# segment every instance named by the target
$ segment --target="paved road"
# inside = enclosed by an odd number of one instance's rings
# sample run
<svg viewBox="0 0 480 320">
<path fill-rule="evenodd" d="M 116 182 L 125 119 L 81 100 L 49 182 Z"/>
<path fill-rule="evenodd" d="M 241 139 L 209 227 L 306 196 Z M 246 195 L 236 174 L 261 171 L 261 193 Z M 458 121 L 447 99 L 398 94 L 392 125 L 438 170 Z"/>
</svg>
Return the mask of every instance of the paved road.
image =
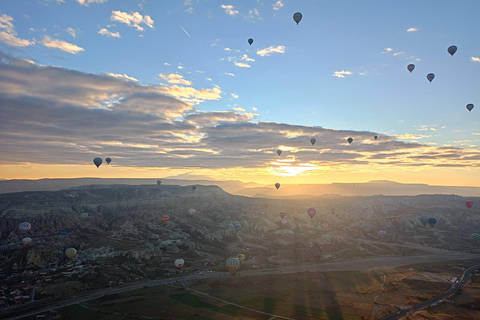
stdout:
<svg viewBox="0 0 480 320">
<path fill-rule="evenodd" d="M 312 272 L 345 271 L 358 271 L 377 269 L 422 263 L 451 260 L 474 259 L 480 259 L 480 254 L 465 253 L 459 254 L 456 252 L 444 250 L 430 255 L 398 257 L 381 257 L 358 259 L 326 263 L 315 263 L 292 266 L 285 266 L 274 269 L 254 270 L 246 270 L 238 273 L 240 277 L 277 274 L 298 273 L 308 271 Z M 195 274 L 185 275 L 173 278 L 152 280 L 145 280 L 120 287 L 101 289 L 85 293 L 78 297 L 53 303 L 49 306 L 30 312 L 26 311 L 19 316 L 11 317 L 4 319 L 12 320 L 64 307 L 97 299 L 107 294 L 113 294 L 140 289 L 146 286 L 156 286 L 166 284 L 173 283 L 182 279 L 186 281 L 200 279 L 230 277 L 229 272 L 212 272 L 201 275 Z M 12 312 L 15 308 L 10 308 L 0 313 L 0 318 Z M 27 308 L 28 304 L 22 306 Z"/>
<path fill-rule="evenodd" d="M 406 316 L 407 314 L 412 313 L 434 306 L 441 301 L 445 299 L 467 285 L 469 281 L 471 275 L 475 270 L 480 268 L 480 264 L 477 264 L 466 269 L 462 274 L 459 279 L 458 283 L 453 287 L 445 292 L 434 298 L 402 310 L 396 313 L 391 314 L 381 320 L 397 320 L 402 318 Z"/>
</svg>

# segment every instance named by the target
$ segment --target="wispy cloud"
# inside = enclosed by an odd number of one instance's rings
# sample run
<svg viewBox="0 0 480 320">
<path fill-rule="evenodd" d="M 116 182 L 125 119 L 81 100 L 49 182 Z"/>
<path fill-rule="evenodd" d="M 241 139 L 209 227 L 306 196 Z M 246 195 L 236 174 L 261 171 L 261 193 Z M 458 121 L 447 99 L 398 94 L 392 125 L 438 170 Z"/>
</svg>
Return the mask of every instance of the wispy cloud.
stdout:
<svg viewBox="0 0 480 320">
<path fill-rule="evenodd" d="M 478 57 L 473 57 L 472 55 L 471 60 L 471 61 L 476 62 L 480 62 L 480 58 Z"/>
<path fill-rule="evenodd" d="M 234 6 L 232 5 L 226 5 L 222 4 L 221 7 L 222 8 L 223 8 L 228 15 L 233 16 L 234 16 L 240 12 L 236 10 L 234 10 Z"/>
<path fill-rule="evenodd" d="M 92 3 L 105 3 L 108 1 L 106 0 L 74 0 L 77 2 L 81 5 L 87 6 Z"/>
<path fill-rule="evenodd" d="M 65 30 L 74 38 L 76 38 L 76 30 L 70 27 Z"/>
<path fill-rule="evenodd" d="M 159 77 L 169 83 L 173 84 L 192 85 L 192 82 L 188 80 L 184 79 L 182 75 L 174 73 L 170 73 L 172 74 L 159 74 Z"/>
<path fill-rule="evenodd" d="M 139 12 L 130 12 L 130 14 L 126 12 L 116 11 L 112 11 L 111 15 L 110 20 L 119 22 L 135 28 L 139 31 L 144 31 L 144 28 L 139 24 L 144 24 L 152 29 L 154 22 L 149 15 L 142 16 Z"/>
<path fill-rule="evenodd" d="M 400 51 L 402 52 L 397 52 L 392 55 L 394 56 L 405 55 L 405 52 Z"/>
<path fill-rule="evenodd" d="M 104 28 L 100 30 L 99 29 L 98 34 L 99 34 L 104 36 L 117 38 L 121 38 L 121 34 L 120 36 L 119 32 L 112 32 L 108 30 L 105 28 Z"/>
<path fill-rule="evenodd" d="M 343 71 L 333 71 L 335 72 L 331 75 L 338 78 L 345 78 L 345 75 L 350 75 L 353 73 L 349 71 L 341 70 Z"/>
<path fill-rule="evenodd" d="M 185 33 L 188 37 L 191 37 L 187 31 L 180 25 L 181 28 Z"/>
<path fill-rule="evenodd" d="M 255 61 L 254 59 L 250 58 L 249 58 L 247 54 L 243 54 L 241 58 L 241 60 L 251 62 Z"/>
<path fill-rule="evenodd" d="M 231 49 L 227 47 L 223 49 L 226 51 L 231 51 Z"/>
<path fill-rule="evenodd" d="M 110 73 L 106 73 L 107 75 L 118 79 L 122 79 L 127 81 L 131 81 L 138 82 L 138 80 L 136 78 L 128 76 L 129 75 L 123 74 L 118 74 Z"/>
<path fill-rule="evenodd" d="M 260 14 L 258 9 L 254 8 L 255 9 L 249 10 L 248 16 L 247 14 L 244 18 L 246 19 L 250 19 L 253 23 L 255 20 L 255 19 L 262 20 L 264 20 L 263 19 Z"/>
<path fill-rule="evenodd" d="M 237 94 L 233 93 L 231 93 L 232 99 L 238 99 L 239 96 Z M 242 110 L 245 111 L 245 109 Z"/>
<path fill-rule="evenodd" d="M 166 66 L 171 66 L 171 64 L 166 62 L 163 64 Z"/>
<path fill-rule="evenodd" d="M 383 54 L 391 52 L 393 49 L 394 48 L 385 48 L 383 52 L 381 53 Z"/>
<path fill-rule="evenodd" d="M 44 37 L 41 41 L 41 42 L 45 47 L 57 49 L 72 54 L 76 54 L 80 52 L 85 51 L 84 48 L 78 46 L 64 41 L 52 38 L 49 36 L 44 36 Z"/>
<path fill-rule="evenodd" d="M 17 33 L 13 24 L 13 17 L 5 14 L 1 14 L 0 17 L 0 30 L 4 30 L 0 32 L 0 41 L 1 41 L 10 46 L 19 47 L 26 47 L 34 44 L 36 42 L 30 40 L 22 39 L 17 37 Z"/>
<path fill-rule="evenodd" d="M 240 112 L 245 112 L 246 110 L 244 108 L 238 107 L 233 107 L 233 110 Z"/>
<path fill-rule="evenodd" d="M 278 0 L 277 2 L 273 4 L 273 10 L 280 10 L 284 5 L 281 0 Z"/>
<path fill-rule="evenodd" d="M 230 76 L 235 76 L 235 74 L 227 72 L 224 74 Z"/>
<path fill-rule="evenodd" d="M 234 62 L 235 66 L 242 68 L 250 68 L 251 66 L 249 64 L 241 62 Z"/>
<path fill-rule="evenodd" d="M 263 57 L 265 56 L 269 56 L 273 53 L 285 53 L 285 46 L 281 45 L 277 46 L 272 46 L 258 50 L 255 54 L 259 55 Z"/>
<path fill-rule="evenodd" d="M 414 27 L 412 27 L 406 30 L 408 32 L 414 32 L 418 31 L 418 29 Z"/>
</svg>

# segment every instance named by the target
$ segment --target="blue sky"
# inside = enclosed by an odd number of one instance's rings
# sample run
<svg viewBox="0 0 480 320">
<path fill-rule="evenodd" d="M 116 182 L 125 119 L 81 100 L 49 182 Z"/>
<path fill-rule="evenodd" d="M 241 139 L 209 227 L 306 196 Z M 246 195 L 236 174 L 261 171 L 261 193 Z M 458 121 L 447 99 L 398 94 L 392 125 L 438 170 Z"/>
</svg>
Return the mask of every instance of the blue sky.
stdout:
<svg viewBox="0 0 480 320">
<path fill-rule="evenodd" d="M 235 110 L 239 114 L 248 114 L 252 123 L 264 121 L 308 127 L 315 126 L 336 130 L 369 131 L 398 141 L 413 142 L 437 147 L 450 146 L 480 151 L 479 93 L 480 47 L 478 27 L 475 22 L 480 11 L 480 2 L 472 1 L 286 1 L 168 1 L 34 0 L 26 1 L 8 0 L 2 2 L 0 32 L 0 49 L 9 56 L 33 61 L 38 66 L 55 66 L 94 75 L 109 74 L 126 75 L 142 86 L 161 86 L 164 94 L 178 98 L 193 106 L 187 113 Z M 188 97 L 175 94 L 172 85 L 196 93 Z M 298 11 L 302 12 L 303 18 L 298 26 L 291 17 Z M 446 52 L 449 45 L 457 45 L 458 52 L 452 57 Z M 432 83 L 427 82 L 426 75 L 432 71 L 436 76 Z M 469 113 L 464 106 L 468 103 L 479 104 Z M 406 68 L 410 62 L 417 66 L 411 75 Z M 251 47 L 246 41 L 250 37 L 255 40 Z"/>
</svg>

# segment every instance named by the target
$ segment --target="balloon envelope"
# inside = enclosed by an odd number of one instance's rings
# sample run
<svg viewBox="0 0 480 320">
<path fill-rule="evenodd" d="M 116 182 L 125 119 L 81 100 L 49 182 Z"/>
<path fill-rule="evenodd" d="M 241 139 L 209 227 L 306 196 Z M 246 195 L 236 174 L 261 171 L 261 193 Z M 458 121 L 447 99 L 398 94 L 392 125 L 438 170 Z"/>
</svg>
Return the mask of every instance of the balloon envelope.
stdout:
<svg viewBox="0 0 480 320">
<path fill-rule="evenodd" d="M 283 225 L 287 224 L 287 220 L 286 219 L 282 219 L 281 222 Z"/>
<path fill-rule="evenodd" d="M 399 220 L 395 219 L 392 221 L 392 223 L 394 226 L 398 226 L 399 222 Z"/>
<path fill-rule="evenodd" d="M 409 64 L 407 67 L 407 69 L 411 74 L 412 72 L 415 68 L 415 65 L 414 64 Z"/>
<path fill-rule="evenodd" d="M 81 212 L 81 216 L 80 214 L 81 218 L 88 218 L 89 214 L 88 216 L 88 213 L 84 212 L 82 214 Z"/>
<path fill-rule="evenodd" d="M 380 232 L 379 230 L 379 234 L 383 239 L 385 237 L 387 233 L 386 232 L 386 231 L 381 230 Z"/>
<path fill-rule="evenodd" d="M 162 220 L 165 224 L 166 223 L 169 221 L 169 216 L 167 215 L 163 215 Z"/>
<path fill-rule="evenodd" d="M 108 165 L 111 161 L 111 158 L 107 157 L 109 158 L 106 158 L 105 160 L 107 163 Z"/>
<path fill-rule="evenodd" d="M 316 139 L 315 138 L 311 138 L 310 141 L 313 146 L 316 142 Z"/>
<path fill-rule="evenodd" d="M 297 24 L 298 25 L 302 18 L 302 14 L 300 12 L 296 12 L 295 14 L 294 12 L 293 18 L 294 20 Z"/>
<path fill-rule="evenodd" d="M 65 252 L 66 256 L 70 259 L 71 259 L 76 255 L 77 251 L 75 248 L 68 248 Z"/>
<path fill-rule="evenodd" d="M 480 234 L 478 233 L 472 233 L 471 236 L 472 239 L 478 242 L 480 242 Z"/>
<path fill-rule="evenodd" d="M 361 227 L 362 232 L 366 235 L 370 232 L 371 228 L 371 226 L 367 224 L 363 224 Z"/>
<path fill-rule="evenodd" d="M 471 201 L 467 201 L 466 203 L 465 201 L 466 206 L 470 209 L 472 207 L 474 203 Z"/>
<path fill-rule="evenodd" d="M 310 218 L 314 219 L 313 218 L 316 214 L 316 209 L 312 208 L 309 208 L 307 211 L 307 213 L 310 217 Z"/>
<path fill-rule="evenodd" d="M 296 217 L 297 217 L 299 213 L 297 212 L 299 211 L 294 211 L 293 215 Z"/>
<path fill-rule="evenodd" d="M 97 157 L 93 159 L 93 163 L 97 166 L 97 169 L 102 163 L 103 162 L 101 158 Z"/>
<path fill-rule="evenodd" d="M 474 104 L 467 104 L 466 107 L 468 111 L 470 111 L 474 108 Z"/>
<path fill-rule="evenodd" d="M 192 186 L 193 191 L 195 191 L 196 190 L 196 186 Z"/>
<path fill-rule="evenodd" d="M 353 141 L 353 138 L 349 137 L 347 140 L 350 145 Z"/>
<path fill-rule="evenodd" d="M 432 227 L 436 225 L 437 223 L 437 219 L 432 217 L 433 218 L 429 218 L 428 220 L 428 224 Z"/>
<path fill-rule="evenodd" d="M 9 250 L 9 246 L 7 245 L 1 245 L 0 248 L 0 252 L 3 253 L 7 253 Z"/>
<path fill-rule="evenodd" d="M 427 78 L 431 83 L 432 81 L 435 77 L 436 76 L 432 73 L 431 73 L 427 75 Z"/>
<path fill-rule="evenodd" d="M 239 269 L 240 265 L 240 260 L 236 258 L 228 258 L 226 262 L 226 268 L 230 271 L 232 275 L 235 275 L 236 271 Z"/>
<path fill-rule="evenodd" d="M 241 225 L 238 223 L 237 222 L 234 226 L 235 230 L 237 231 L 241 229 Z"/>
<path fill-rule="evenodd" d="M 249 37 L 248 42 L 250 45 L 253 43 L 253 39 L 251 38 L 250 39 Z"/>
<path fill-rule="evenodd" d="M 161 180 L 157 180 L 157 185 L 160 185 L 161 184 Z"/>
<path fill-rule="evenodd" d="M 286 213 L 284 212 L 280 212 L 279 214 L 282 219 L 286 216 Z"/>
<path fill-rule="evenodd" d="M 449 47 L 448 48 L 447 50 L 448 52 L 452 57 L 456 52 L 457 50 L 457 47 L 454 45 L 453 45 Z"/>
<path fill-rule="evenodd" d="M 189 213 L 192 218 L 195 214 L 196 212 L 196 210 L 192 208 L 193 209 L 189 209 Z"/>
<path fill-rule="evenodd" d="M 174 263 L 176 268 L 179 270 L 184 266 L 184 260 L 182 259 L 176 259 Z"/>
<path fill-rule="evenodd" d="M 61 232 L 60 235 L 62 237 L 67 237 L 68 235 L 68 233 L 66 232 Z"/>
<path fill-rule="evenodd" d="M 32 240 L 30 237 L 27 237 L 22 239 L 22 243 L 27 247 L 31 244 Z"/>
<path fill-rule="evenodd" d="M 277 150 L 277 154 L 280 156 L 282 153 L 283 152 L 279 149 Z"/>
<path fill-rule="evenodd" d="M 236 258 L 241 262 L 243 262 L 245 259 L 245 255 L 243 254 L 238 254 Z"/>
<path fill-rule="evenodd" d="M 375 135 L 374 138 L 376 141 L 378 138 L 378 136 Z"/>
<path fill-rule="evenodd" d="M 419 218 L 421 222 L 424 226 L 428 223 L 428 221 L 429 217 L 425 215 L 423 215 Z"/>
<path fill-rule="evenodd" d="M 275 186 L 277 190 L 279 189 L 280 185 L 279 183 L 276 183 Z"/>
<path fill-rule="evenodd" d="M 27 233 L 31 228 L 31 224 L 27 222 L 22 222 L 21 224 L 20 222 L 19 229 L 21 233 Z"/>
</svg>

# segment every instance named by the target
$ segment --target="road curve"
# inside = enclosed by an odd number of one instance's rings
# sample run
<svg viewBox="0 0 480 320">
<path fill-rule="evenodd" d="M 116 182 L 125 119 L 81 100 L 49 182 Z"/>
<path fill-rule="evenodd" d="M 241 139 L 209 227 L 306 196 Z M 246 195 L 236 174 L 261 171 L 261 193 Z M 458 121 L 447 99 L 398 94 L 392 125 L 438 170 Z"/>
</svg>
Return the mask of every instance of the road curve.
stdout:
<svg viewBox="0 0 480 320">
<path fill-rule="evenodd" d="M 465 269 L 462 274 L 458 280 L 458 282 L 455 286 L 434 298 L 429 300 L 410 307 L 389 315 L 383 318 L 382 320 L 397 320 L 402 318 L 406 316 L 407 314 L 422 310 L 434 306 L 438 303 L 467 285 L 469 281 L 471 275 L 475 270 L 480 268 L 480 264 L 478 264 Z"/>
</svg>

